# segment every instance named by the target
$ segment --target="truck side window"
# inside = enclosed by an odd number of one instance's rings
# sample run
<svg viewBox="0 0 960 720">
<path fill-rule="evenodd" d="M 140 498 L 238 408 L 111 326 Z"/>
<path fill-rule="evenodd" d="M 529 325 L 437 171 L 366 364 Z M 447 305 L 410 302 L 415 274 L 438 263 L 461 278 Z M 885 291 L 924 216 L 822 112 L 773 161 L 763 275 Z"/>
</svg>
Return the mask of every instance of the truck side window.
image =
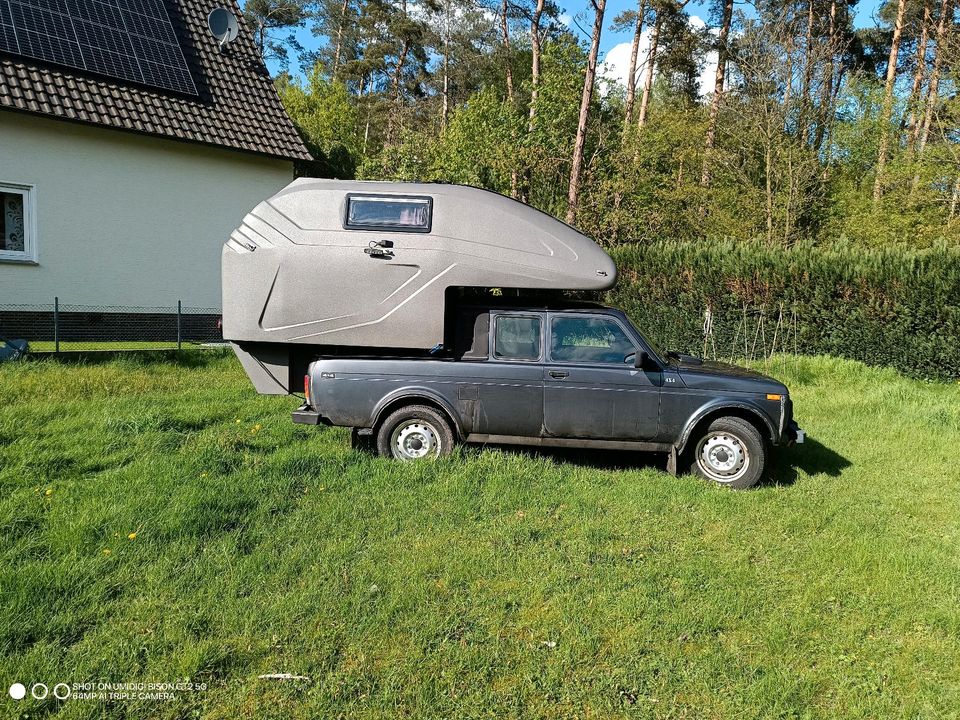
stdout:
<svg viewBox="0 0 960 720">
<path fill-rule="evenodd" d="M 499 359 L 526 360 L 538 360 L 541 356 L 541 322 L 539 317 L 522 317 L 500 316 L 496 318 L 494 340 L 494 356 Z"/>
<path fill-rule="evenodd" d="M 551 360 L 561 362 L 609 363 L 622 364 L 626 355 L 636 351 L 634 344 L 615 321 L 609 319 L 590 317 L 554 317 L 552 323 Z"/>
</svg>

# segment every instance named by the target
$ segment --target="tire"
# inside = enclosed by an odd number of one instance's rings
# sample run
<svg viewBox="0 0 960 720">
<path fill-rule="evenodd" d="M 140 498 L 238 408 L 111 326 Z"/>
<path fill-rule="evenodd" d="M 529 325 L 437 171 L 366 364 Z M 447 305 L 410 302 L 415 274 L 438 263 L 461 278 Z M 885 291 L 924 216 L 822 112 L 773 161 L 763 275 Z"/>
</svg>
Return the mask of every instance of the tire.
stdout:
<svg viewBox="0 0 960 720">
<path fill-rule="evenodd" d="M 735 417 L 723 417 L 713 421 L 693 439 L 689 455 L 690 468 L 696 474 L 719 485 L 732 489 L 746 489 L 755 485 L 763 476 L 767 459 L 767 444 L 755 427 L 745 420 Z"/>
<path fill-rule="evenodd" d="M 450 423 L 442 413 L 432 407 L 419 405 L 413 405 L 398 409 L 389 415 L 380 425 L 376 434 L 376 448 L 379 455 L 399 460 L 408 461 L 440 457 L 451 453 L 455 440 Z"/>
</svg>

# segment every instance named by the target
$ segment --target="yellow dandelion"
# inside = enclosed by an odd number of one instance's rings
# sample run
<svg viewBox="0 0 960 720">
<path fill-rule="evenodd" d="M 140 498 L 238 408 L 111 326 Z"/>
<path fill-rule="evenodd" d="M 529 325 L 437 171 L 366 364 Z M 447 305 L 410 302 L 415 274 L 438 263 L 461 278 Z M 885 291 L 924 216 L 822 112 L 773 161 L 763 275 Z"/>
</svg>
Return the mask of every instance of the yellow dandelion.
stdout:
<svg viewBox="0 0 960 720">
<path fill-rule="evenodd" d="M 260 430 L 262 427 L 262 425 L 258 423 L 254 425 L 254 429 L 256 430 Z"/>
<path fill-rule="evenodd" d="M 238 418 L 235 420 L 235 424 L 240 424 L 241 422 L 242 421 Z"/>
<path fill-rule="evenodd" d="M 137 532 L 132 532 L 127 535 L 128 540 L 135 540 L 137 536 Z"/>
<path fill-rule="evenodd" d="M 45 494 L 46 497 L 48 497 L 52 496 L 53 492 L 53 489 L 47 488 L 44 494 Z"/>
<path fill-rule="evenodd" d="M 206 478 L 208 475 L 208 473 L 206 472 L 201 472 L 200 475 L 201 478 Z"/>
<path fill-rule="evenodd" d="M 104 548 L 102 552 L 104 556 L 110 556 L 112 552 L 109 548 Z"/>
</svg>

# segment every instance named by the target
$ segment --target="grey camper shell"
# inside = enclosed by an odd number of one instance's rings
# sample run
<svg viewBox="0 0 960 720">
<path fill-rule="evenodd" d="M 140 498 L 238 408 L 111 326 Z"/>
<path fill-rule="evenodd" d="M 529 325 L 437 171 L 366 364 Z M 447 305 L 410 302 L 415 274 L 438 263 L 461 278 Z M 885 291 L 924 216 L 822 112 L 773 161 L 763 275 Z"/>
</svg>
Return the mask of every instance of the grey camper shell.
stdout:
<svg viewBox="0 0 960 720">
<path fill-rule="evenodd" d="M 491 288 L 537 290 L 604 290 L 614 285 L 617 273 L 612 259 L 589 238 L 564 223 L 529 206 L 490 191 L 460 185 L 326 180 L 300 178 L 253 209 L 231 236 L 222 250 L 223 336 L 231 342 L 259 393 L 286 394 L 303 382 L 295 359 L 320 348 L 426 351 L 444 344 L 450 288 Z"/>
</svg>

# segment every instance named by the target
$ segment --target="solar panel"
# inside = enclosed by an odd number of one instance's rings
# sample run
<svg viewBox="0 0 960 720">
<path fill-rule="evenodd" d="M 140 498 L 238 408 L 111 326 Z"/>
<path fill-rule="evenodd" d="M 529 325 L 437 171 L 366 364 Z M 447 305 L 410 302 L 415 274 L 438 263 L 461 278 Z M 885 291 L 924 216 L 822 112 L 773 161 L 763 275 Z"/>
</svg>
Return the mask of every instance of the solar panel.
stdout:
<svg viewBox="0 0 960 720">
<path fill-rule="evenodd" d="M 162 0 L 0 0 L 0 51 L 79 69 L 113 78 L 195 95 L 197 91 L 167 12 Z"/>
</svg>

